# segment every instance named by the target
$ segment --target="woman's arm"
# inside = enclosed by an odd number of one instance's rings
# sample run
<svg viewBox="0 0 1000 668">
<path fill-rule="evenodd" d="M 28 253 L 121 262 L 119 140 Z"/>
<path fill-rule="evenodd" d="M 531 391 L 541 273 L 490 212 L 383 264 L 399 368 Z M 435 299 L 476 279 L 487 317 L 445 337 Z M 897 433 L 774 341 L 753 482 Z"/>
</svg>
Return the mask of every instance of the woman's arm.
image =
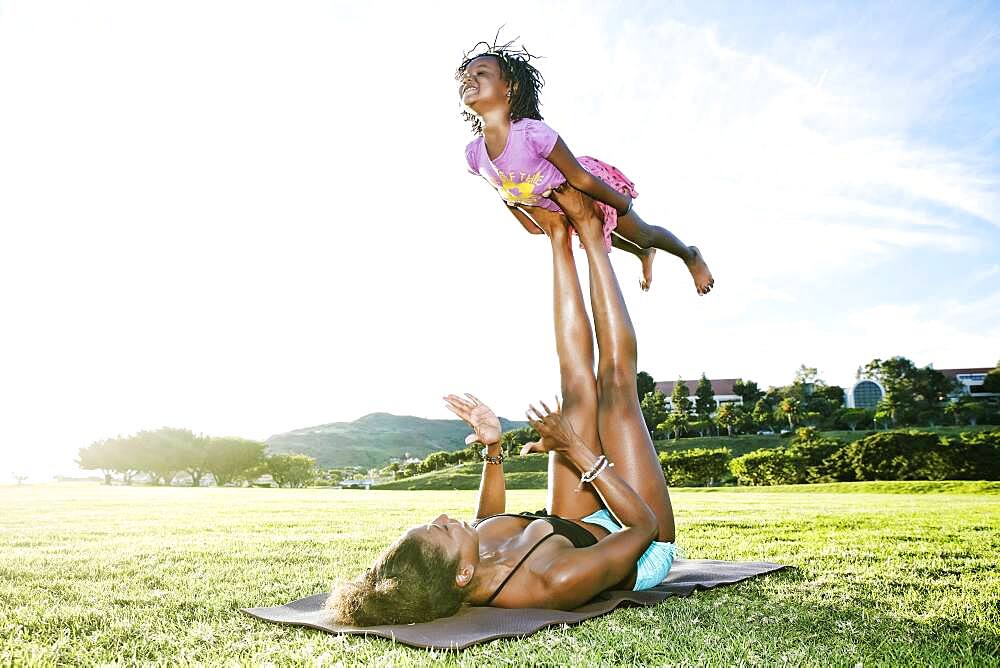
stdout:
<svg viewBox="0 0 1000 668">
<path fill-rule="evenodd" d="M 631 203 L 631 197 L 616 190 L 607 185 L 602 179 L 593 175 L 582 167 L 560 136 L 547 158 L 566 178 L 570 185 L 593 198 L 615 208 L 620 213 L 626 212 Z"/>
<path fill-rule="evenodd" d="M 484 459 L 475 518 L 480 519 L 505 512 L 505 480 L 503 468 L 503 463 L 493 464 Z M 502 450 L 498 441 L 494 444 L 486 444 L 488 456 L 496 457 L 501 455 Z"/>
<path fill-rule="evenodd" d="M 520 223 L 526 231 L 532 234 L 544 234 L 543 230 L 533 221 L 531 217 L 518 207 L 510 206 L 505 203 L 504 205 Z"/>
<path fill-rule="evenodd" d="M 499 421 L 491 409 L 471 394 L 466 393 L 464 398 L 453 394 L 444 397 L 448 408 L 466 422 L 475 432 L 466 439 L 467 445 L 477 441 L 487 447 L 487 457 L 497 457 L 501 455 L 500 439 L 501 433 Z M 492 464 L 484 459 L 476 513 L 477 519 L 505 512 L 505 482 L 502 463 Z"/>
<path fill-rule="evenodd" d="M 624 528 L 620 531 L 609 535 L 591 547 L 557 552 L 551 562 L 543 566 L 543 578 L 552 600 L 565 610 L 582 604 L 597 594 L 625 580 L 631 573 L 639 558 L 657 536 L 658 529 L 655 514 L 642 498 L 609 466 L 591 482 L 605 504 Z M 525 447 L 525 451 L 559 450 L 582 472 L 590 470 L 596 460 L 594 455 L 559 412 L 549 412 L 546 406 L 546 415 L 536 414 L 540 419 L 531 421 L 532 426 L 543 436 L 540 442 Z"/>
</svg>

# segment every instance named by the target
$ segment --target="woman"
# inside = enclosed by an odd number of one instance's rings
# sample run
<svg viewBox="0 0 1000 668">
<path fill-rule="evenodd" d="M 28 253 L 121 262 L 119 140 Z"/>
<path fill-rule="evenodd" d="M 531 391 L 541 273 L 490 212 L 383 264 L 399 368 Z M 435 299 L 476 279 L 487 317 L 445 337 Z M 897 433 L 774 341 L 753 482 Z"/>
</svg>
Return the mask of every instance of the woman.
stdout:
<svg viewBox="0 0 1000 668">
<path fill-rule="evenodd" d="M 573 222 L 588 256 L 591 300 L 599 351 L 596 379 L 592 335 L 574 262 L 564 215 L 539 211 L 535 220 L 550 238 L 553 257 L 556 344 L 560 363 L 562 406 L 529 409 L 529 420 L 543 438 L 522 452 L 549 452 L 547 513 L 506 514 L 499 422 L 493 412 L 472 395 L 445 397 L 449 407 L 473 428 L 477 440 L 483 444 L 484 467 L 475 522 L 471 524 L 442 515 L 427 524 L 411 528 L 361 576 L 338 587 L 326 602 L 335 622 L 359 626 L 427 621 L 456 613 L 462 605 L 491 605 L 500 607 L 574 609 L 608 588 L 649 588 L 661 582 L 673 560 L 674 520 L 665 481 L 639 407 L 636 385 L 636 345 L 634 331 L 604 245 L 602 222 L 590 200 L 566 185 L 551 195 Z"/>
</svg>

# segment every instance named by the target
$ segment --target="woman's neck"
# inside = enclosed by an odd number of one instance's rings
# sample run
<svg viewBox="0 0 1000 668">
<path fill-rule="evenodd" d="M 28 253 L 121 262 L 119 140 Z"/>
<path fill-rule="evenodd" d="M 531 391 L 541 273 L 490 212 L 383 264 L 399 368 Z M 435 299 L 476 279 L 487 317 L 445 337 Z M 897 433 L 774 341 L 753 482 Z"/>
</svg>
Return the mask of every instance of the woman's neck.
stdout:
<svg viewBox="0 0 1000 668">
<path fill-rule="evenodd" d="M 471 605 L 483 605 L 491 597 L 512 568 L 512 564 L 506 562 L 505 553 L 494 551 L 480 556 L 480 561 L 475 573 L 473 580 L 470 584 L 470 590 L 465 602 Z"/>
</svg>

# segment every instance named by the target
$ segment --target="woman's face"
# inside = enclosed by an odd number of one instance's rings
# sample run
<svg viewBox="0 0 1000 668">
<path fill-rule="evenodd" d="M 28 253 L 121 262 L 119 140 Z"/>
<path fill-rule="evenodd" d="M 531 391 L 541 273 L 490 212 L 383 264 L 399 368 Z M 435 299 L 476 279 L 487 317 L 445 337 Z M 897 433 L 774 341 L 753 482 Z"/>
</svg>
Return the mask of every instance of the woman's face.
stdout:
<svg viewBox="0 0 1000 668">
<path fill-rule="evenodd" d="M 474 562 L 478 561 L 479 540 L 477 531 L 466 522 L 451 518 L 443 513 L 428 524 L 414 527 L 407 532 L 439 548 L 448 560 L 457 559 L 463 563 L 470 561 Z"/>
<path fill-rule="evenodd" d="M 480 56 L 469 62 L 459 83 L 459 94 L 463 104 L 478 113 L 484 112 L 491 106 L 498 104 L 509 105 L 509 84 L 502 79 L 500 67 L 496 58 L 491 56 Z"/>
</svg>

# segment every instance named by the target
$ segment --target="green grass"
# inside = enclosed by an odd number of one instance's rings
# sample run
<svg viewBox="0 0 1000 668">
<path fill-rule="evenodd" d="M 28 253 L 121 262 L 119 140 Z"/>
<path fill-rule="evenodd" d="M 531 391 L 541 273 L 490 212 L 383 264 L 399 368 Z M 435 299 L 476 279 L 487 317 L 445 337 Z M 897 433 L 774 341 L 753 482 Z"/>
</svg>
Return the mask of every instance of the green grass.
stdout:
<svg viewBox="0 0 1000 668">
<path fill-rule="evenodd" d="M 476 492 L 429 492 L 207 488 L 106 487 L 84 483 L 0 488 L 0 665 L 86 665 L 102 663 L 313 664 L 428 664 L 442 661 L 470 666 L 539 664 L 752 665 L 1000 665 L 1000 580 L 995 559 L 1000 550 L 1000 504 L 995 483 L 944 484 L 933 494 L 934 483 L 915 483 L 671 491 L 679 526 L 678 540 L 690 558 L 781 561 L 794 569 L 651 607 L 624 609 L 574 627 L 550 629 L 518 641 L 499 641 L 454 654 L 416 650 L 383 640 L 341 636 L 262 622 L 237 612 L 240 607 L 273 605 L 325 590 L 333 577 L 355 575 L 401 530 L 445 512 L 468 517 Z M 544 490 L 509 492 L 510 509 L 534 509 L 544 504 Z"/>
</svg>

